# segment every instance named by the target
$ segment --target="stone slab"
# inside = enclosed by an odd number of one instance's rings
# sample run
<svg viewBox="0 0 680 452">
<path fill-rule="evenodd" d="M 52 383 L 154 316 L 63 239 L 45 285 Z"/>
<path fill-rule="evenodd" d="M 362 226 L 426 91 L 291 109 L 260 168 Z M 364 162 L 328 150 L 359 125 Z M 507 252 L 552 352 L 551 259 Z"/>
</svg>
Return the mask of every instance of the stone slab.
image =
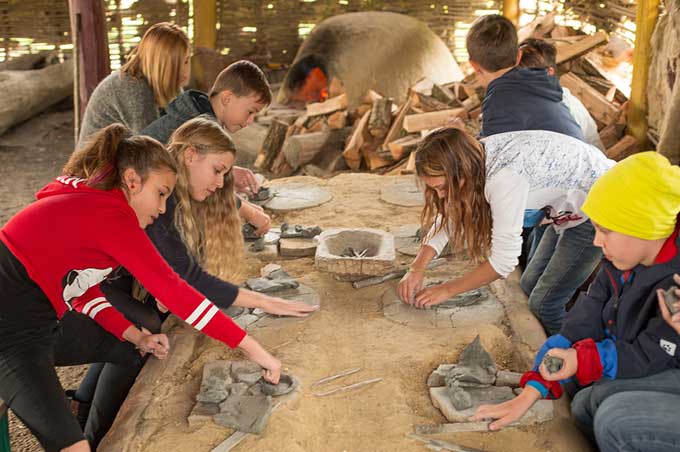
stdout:
<svg viewBox="0 0 680 452">
<path fill-rule="evenodd" d="M 485 288 L 478 289 L 482 296 L 473 306 L 459 306 L 453 301 L 438 308 L 424 309 L 418 309 L 401 301 L 398 296 L 394 287 L 389 287 L 382 296 L 383 314 L 387 319 L 400 324 L 418 328 L 449 328 L 475 326 L 481 324 L 500 324 L 504 317 L 504 311 L 502 306 L 494 296 Z M 465 300 L 464 296 L 458 300 Z M 427 285 L 428 278 L 424 281 Z"/>
<path fill-rule="evenodd" d="M 414 179 L 409 178 L 396 181 L 388 185 L 381 190 L 381 200 L 390 204 L 406 207 L 419 207 L 424 205 L 424 195 Z"/>
<path fill-rule="evenodd" d="M 321 298 L 317 291 L 301 283 L 298 288 L 285 290 L 273 293 L 272 296 L 292 301 L 303 302 L 310 305 L 320 307 L 321 303 Z M 290 324 L 304 321 L 316 315 L 316 311 L 308 316 L 303 318 L 286 316 L 279 316 L 263 313 L 258 320 L 250 325 L 250 328 L 276 328 L 283 327 Z"/>
<path fill-rule="evenodd" d="M 314 239 L 298 238 L 281 238 L 278 243 L 278 249 L 280 257 L 291 257 L 293 258 L 314 256 L 316 253 L 317 243 Z"/>
<path fill-rule="evenodd" d="M 197 402 L 187 419 L 190 427 L 195 427 L 203 424 L 207 422 L 213 422 L 213 416 L 219 412 L 219 404 L 215 403 L 203 402 Z"/>
<path fill-rule="evenodd" d="M 251 433 L 261 433 L 266 425 L 272 410 L 272 397 L 262 394 L 256 395 L 233 395 L 226 399 L 220 406 L 220 412 L 212 417 L 217 424 L 227 427 L 233 428 L 240 431 Z"/>
<path fill-rule="evenodd" d="M 520 387 L 519 386 L 522 375 L 522 373 L 507 371 L 501 371 L 503 370 L 497 372 L 496 376 L 496 380 L 494 384 L 497 386 L 506 386 L 514 388 Z"/>
<path fill-rule="evenodd" d="M 287 183 L 269 187 L 273 197 L 262 205 L 268 209 L 277 212 L 281 212 L 304 209 L 318 206 L 328 202 L 332 199 L 331 193 L 323 188 L 314 186 L 297 183 Z"/>
<path fill-rule="evenodd" d="M 458 423 L 467 423 L 468 418 L 473 415 L 479 405 L 489 403 L 499 403 L 496 402 L 480 400 L 470 408 L 460 411 L 456 410 L 450 398 L 446 387 L 439 387 L 435 388 L 430 388 L 430 395 L 433 405 L 440 410 L 449 422 Z M 517 424 L 522 425 L 528 425 L 545 422 L 553 419 L 554 415 L 553 402 L 549 400 L 538 400 Z M 512 395 L 512 390 L 506 387 Z"/>
</svg>

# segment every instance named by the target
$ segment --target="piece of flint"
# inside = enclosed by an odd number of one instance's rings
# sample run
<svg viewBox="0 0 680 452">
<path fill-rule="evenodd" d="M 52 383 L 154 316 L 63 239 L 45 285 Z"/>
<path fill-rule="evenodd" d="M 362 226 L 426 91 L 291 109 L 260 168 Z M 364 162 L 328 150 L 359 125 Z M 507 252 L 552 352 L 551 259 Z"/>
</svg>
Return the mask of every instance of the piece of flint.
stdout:
<svg viewBox="0 0 680 452">
<path fill-rule="evenodd" d="M 260 238 L 256 233 L 256 229 L 253 225 L 249 223 L 245 223 L 243 226 L 243 235 L 245 240 L 256 240 Z"/>
<path fill-rule="evenodd" d="M 265 187 L 260 187 L 257 193 L 248 197 L 252 201 L 264 201 L 270 198 L 271 194 L 269 188 Z"/>
<path fill-rule="evenodd" d="M 558 357 L 552 356 L 546 354 L 543 360 L 543 363 L 550 374 L 559 372 L 562 368 L 564 364 L 564 360 Z"/>
<path fill-rule="evenodd" d="M 676 314 L 679 310 L 675 308 L 674 304 L 680 300 L 676 294 L 676 290 L 678 290 L 678 286 L 672 285 L 668 290 L 664 292 L 664 299 L 669 311 L 672 315 Z"/>
</svg>

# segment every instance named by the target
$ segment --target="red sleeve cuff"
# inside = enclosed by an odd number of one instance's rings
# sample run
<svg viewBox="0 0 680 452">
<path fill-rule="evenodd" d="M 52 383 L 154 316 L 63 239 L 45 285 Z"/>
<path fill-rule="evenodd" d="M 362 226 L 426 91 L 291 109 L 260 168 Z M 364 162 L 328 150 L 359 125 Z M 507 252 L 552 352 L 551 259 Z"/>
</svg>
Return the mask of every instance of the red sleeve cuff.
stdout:
<svg viewBox="0 0 680 452">
<path fill-rule="evenodd" d="M 575 343 L 572 347 L 576 350 L 578 367 L 577 368 L 576 377 L 580 385 L 587 385 L 600 379 L 603 374 L 603 369 L 596 343 L 591 339 L 585 339 Z"/>
<path fill-rule="evenodd" d="M 558 399 L 562 396 L 563 390 L 561 384 L 557 381 L 547 381 L 541 376 L 539 372 L 533 371 L 528 371 L 523 374 L 520 381 L 520 387 L 524 388 L 529 382 L 537 382 L 541 385 L 546 389 L 547 393 L 544 397 L 546 399 Z"/>
</svg>

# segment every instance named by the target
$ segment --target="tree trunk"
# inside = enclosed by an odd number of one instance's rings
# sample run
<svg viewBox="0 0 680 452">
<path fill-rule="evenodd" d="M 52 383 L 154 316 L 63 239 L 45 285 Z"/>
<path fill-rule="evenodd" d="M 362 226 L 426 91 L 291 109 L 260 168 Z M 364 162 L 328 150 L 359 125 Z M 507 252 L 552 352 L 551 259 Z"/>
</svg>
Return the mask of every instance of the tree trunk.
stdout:
<svg viewBox="0 0 680 452">
<path fill-rule="evenodd" d="M 68 60 L 63 63 L 50 66 L 44 69 L 24 71 L 6 71 L 0 72 L 0 92 L 4 93 L 4 98 L 0 106 L 0 135 L 13 126 L 29 119 L 72 94 L 73 90 L 73 60 Z"/>
<path fill-rule="evenodd" d="M 22 55 L 0 63 L 0 71 L 4 71 L 8 70 L 17 71 L 40 69 L 58 62 L 58 58 L 55 51 L 44 51 L 39 53 Z"/>
<path fill-rule="evenodd" d="M 341 153 L 344 146 L 345 140 L 349 132 L 349 127 L 344 129 L 332 130 L 288 137 L 284 143 L 281 151 L 289 165 L 294 169 L 298 168 L 304 164 L 312 162 L 319 154 L 336 151 Z"/>
</svg>

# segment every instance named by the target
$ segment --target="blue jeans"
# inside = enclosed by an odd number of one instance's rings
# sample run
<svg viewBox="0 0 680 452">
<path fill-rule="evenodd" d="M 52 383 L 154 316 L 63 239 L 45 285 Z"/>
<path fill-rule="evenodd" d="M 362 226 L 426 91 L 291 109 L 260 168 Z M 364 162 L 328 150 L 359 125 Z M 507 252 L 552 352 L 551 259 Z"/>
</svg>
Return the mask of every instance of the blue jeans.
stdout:
<svg viewBox="0 0 680 452">
<path fill-rule="evenodd" d="M 546 228 L 521 277 L 520 285 L 529 298 L 529 308 L 539 320 L 549 336 L 559 333 L 565 313 L 565 305 L 576 291 L 587 279 L 599 263 L 602 257 L 601 249 L 593 245 L 595 231 L 590 221 L 586 222 L 557 234 L 552 224 Z"/>
<path fill-rule="evenodd" d="M 573 416 L 578 426 L 592 441 L 596 442 L 601 452 L 630 452 L 634 451 L 645 452 L 680 450 L 680 417 L 677 410 L 680 405 L 680 369 L 673 369 L 647 377 L 599 382 L 578 392 L 573 399 L 571 406 Z"/>
</svg>

